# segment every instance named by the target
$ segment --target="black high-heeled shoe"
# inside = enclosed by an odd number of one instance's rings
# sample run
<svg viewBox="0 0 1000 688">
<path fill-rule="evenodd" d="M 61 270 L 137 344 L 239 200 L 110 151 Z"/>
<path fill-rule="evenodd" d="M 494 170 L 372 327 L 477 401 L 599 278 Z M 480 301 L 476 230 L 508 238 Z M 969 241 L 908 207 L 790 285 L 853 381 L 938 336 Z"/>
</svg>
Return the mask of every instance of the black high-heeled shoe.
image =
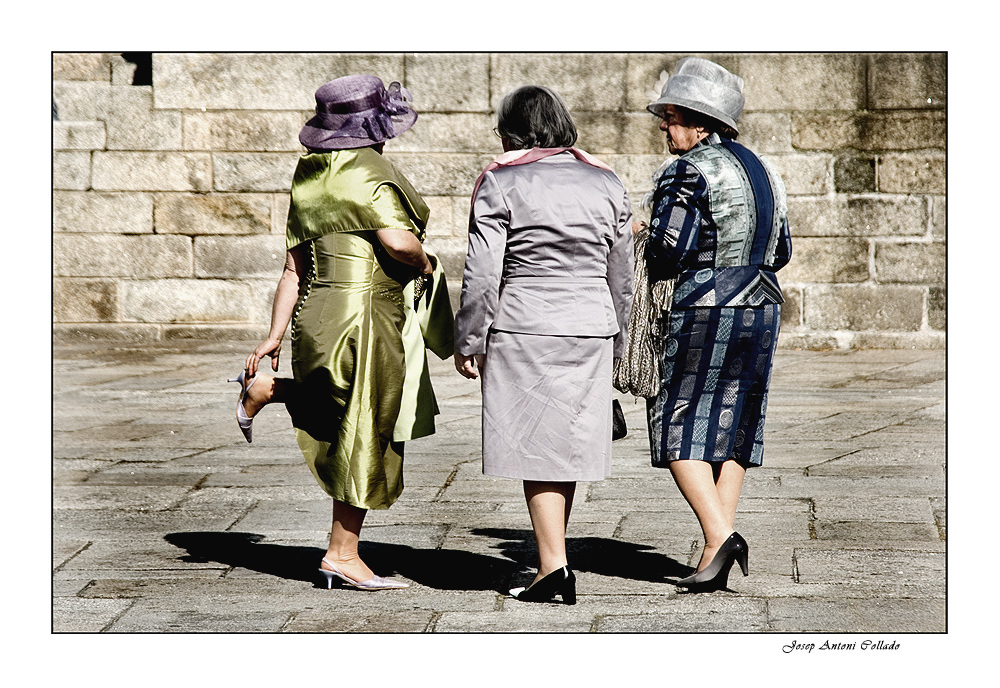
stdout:
<svg viewBox="0 0 1000 688">
<path fill-rule="evenodd" d="M 733 563 L 738 562 L 744 577 L 748 576 L 748 545 L 743 537 L 735 531 L 722 545 L 709 565 L 704 569 L 688 577 L 677 581 L 677 585 L 687 587 L 693 592 L 713 591 L 725 588 L 728 583 L 728 576 Z"/>
<path fill-rule="evenodd" d="M 560 595 L 564 604 L 571 605 L 576 604 L 575 575 L 566 565 L 542 578 L 527 588 L 521 587 L 509 590 L 511 596 L 521 601 L 536 602 L 551 602 L 556 594 Z"/>
</svg>

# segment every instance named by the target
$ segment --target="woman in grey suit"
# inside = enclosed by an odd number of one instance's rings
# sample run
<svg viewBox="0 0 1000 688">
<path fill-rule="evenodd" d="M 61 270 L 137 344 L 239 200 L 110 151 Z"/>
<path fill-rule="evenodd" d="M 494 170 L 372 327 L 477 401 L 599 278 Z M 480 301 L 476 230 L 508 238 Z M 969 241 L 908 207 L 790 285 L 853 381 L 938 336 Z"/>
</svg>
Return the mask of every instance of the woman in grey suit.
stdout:
<svg viewBox="0 0 1000 688">
<path fill-rule="evenodd" d="M 601 480 L 611 474 L 612 358 L 623 355 L 632 291 L 633 261 L 630 206 L 622 183 L 610 168 L 573 146 L 578 134 L 562 98 L 546 87 L 525 86 L 508 93 L 500 103 L 496 130 L 506 152 L 489 165 L 477 181 L 473 196 L 460 311 L 456 317 L 456 369 L 468 379 L 482 378 L 483 471 L 490 475 L 521 480 L 539 552 L 539 569 L 531 586 L 510 590 L 515 599 L 550 602 L 558 593 L 565 604 L 575 604 L 575 577 L 568 567 L 565 534 L 577 481 Z"/>
</svg>

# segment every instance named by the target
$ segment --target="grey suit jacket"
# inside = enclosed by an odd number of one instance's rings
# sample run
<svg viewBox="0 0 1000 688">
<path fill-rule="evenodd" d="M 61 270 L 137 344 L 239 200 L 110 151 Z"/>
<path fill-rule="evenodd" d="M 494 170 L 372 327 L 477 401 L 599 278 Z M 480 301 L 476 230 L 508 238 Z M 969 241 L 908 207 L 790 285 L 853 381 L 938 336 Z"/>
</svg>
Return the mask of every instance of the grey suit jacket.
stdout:
<svg viewBox="0 0 1000 688">
<path fill-rule="evenodd" d="M 624 353 L 627 323 L 632 298 L 633 260 L 630 205 L 623 185 L 614 173 L 589 165 L 564 152 L 527 164 L 504 167 L 486 173 L 472 206 L 460 309 L 456 317 L 456 352 L 464 355 L 485 354 L 489 330 L 548 335 L 614 337 L 614 357 Z"/>
</svg>

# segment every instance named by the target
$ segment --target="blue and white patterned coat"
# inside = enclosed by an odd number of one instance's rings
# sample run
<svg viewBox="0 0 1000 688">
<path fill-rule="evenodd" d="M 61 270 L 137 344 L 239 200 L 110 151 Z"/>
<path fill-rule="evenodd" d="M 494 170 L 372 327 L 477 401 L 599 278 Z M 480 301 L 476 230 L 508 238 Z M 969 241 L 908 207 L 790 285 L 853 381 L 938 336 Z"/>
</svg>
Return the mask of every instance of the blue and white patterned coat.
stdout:
<svg viewBox="0 0 1000 688">
<path fill-rule="evenodd" d="M 653 466 L 664 467 L 678 458 L 718 461 L 735 460 L 748 467 L 762 464 L 764 419 L 770 375 L 780 321 L 780 305 L 784 300 L 775 274 L 792 256 L 783 182 L 769 164 L 742 145 L 713 134 L 667 167 L 653 192 L 651 226 L 645 253 L 651 280 L 676 278 L 670 314 L 661 324 L 664 342 L 660 368 L 662 380 L 659 396 L 647 401 Z"/>
</svg>

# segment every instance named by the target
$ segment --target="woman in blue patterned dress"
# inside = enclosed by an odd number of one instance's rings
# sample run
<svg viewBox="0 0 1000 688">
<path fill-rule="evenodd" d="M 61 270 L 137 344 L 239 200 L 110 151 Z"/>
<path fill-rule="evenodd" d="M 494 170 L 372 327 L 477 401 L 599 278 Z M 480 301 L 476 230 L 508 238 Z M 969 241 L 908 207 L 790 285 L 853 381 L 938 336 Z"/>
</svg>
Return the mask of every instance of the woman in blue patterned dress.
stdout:
<svg viewBox="0 0 1000 688">
<path fill-rule="evenodd" d="M 734 140 L 743 104 L 743 80 L 713 62 L 698 58 L 684 58 L 648 110 L 662 119 L 658 127 L 666 132 L 669 152 L 681 156 L 666 167 L 650 195 L 651 220 L 645 253 L 650 280 L 675 279 L 670 316 L 661 323 L 662 346 L 660 394 L 647 402 L 653 467 L 669 467 L 678 486 L 698 518 L 706 541 L 696 573 L 676 583 L 697 592 L 725 588 L 734 561 L 747 576 L 748 543 L 735 530 L 735 515 L 746 469 L 762 463 L 762 439 L 769 379 L 779 328 L 782 294 L 774 273 L 788 262 L 792 251 L 782 181 L 767 162 Z"/>
</svg>

